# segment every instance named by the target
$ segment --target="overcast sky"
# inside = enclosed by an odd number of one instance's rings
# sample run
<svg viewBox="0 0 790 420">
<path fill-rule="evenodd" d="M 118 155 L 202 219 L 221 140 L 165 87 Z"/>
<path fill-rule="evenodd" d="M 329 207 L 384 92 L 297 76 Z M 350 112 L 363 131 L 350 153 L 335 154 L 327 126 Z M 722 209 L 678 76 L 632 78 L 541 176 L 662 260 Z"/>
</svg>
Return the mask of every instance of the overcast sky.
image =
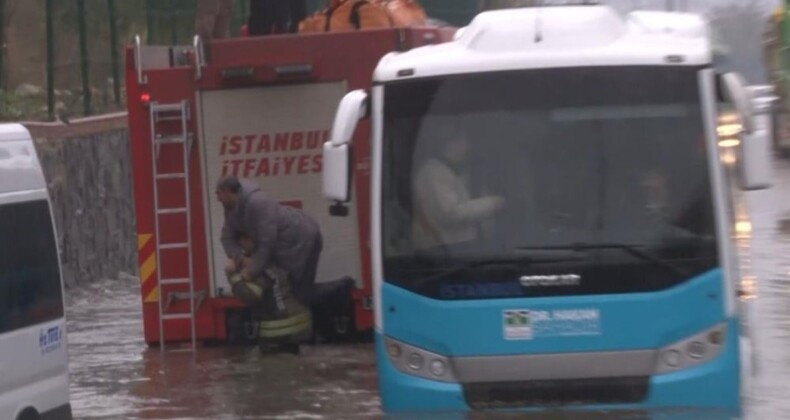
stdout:
<svg viewBox="0 0 790 420">
<path fill-rule="evenodd" d="M 626 12 L 637 9 L 668 10 L 668 7 L 678 10 L 700 13 L 709 17 L 714 33 L 716 49 L 724 55 L 717 55 L 716 62 L 717 68 L 723 71 L 735 70 L 741 73 L 751 83 L 763 83 L 767 82 L 768 72 L 764 65 L 766 56 L 763 44 L 764 35 L 771 20 L 767 16 L 786 0 L 602 0 L 622 12 Z M 567 4 L 567 2 L 576 2 L 581 0 L 543 0 L 545 4 Z M 732 5 L 743 6 L 735 9 L 726 8 Z M 709 13 L 714 9 L 720 9 L 714 14 Z"/>
<path fill-rule="evenodd" d="M 666 9 L 668 3 L 676 4 L 680 7 L 688 7 L 688 11 L 699 12 L 703 12 L 717 5 L 744 3 L 749 0 L 605 0 L 609 3 L 619 8 L 627 9 L 631 7 L 647 8 L 652 9 Z M 760 4 L 764 12 L 769 12 L 778 5 L 781 4 L 782 0 L 757 0 L 756 2 Z"/>
<path fill-rule="evenodd" d="M 755 5 L 764 18 L 746 15 L 726 16 L 719 15 L 719 20 L 714 25 L 717 30 L 717 42 L 724 46 L 729 52 L 726 57 L 721 58 L 718 65 L 727 70 L 735 70 L 743 74 L 750 83 L 765 83 L 767 74 L 764 64 L 764 52 L 762 46 L 762 34 L 768 20 L 766 16 L 785 0 L 605 0 L 610 4 L 622 11 L 627 11 L 633 8 L 666 10 L 668 3 L 676 5 L 680 8 L 693 12 L 705 14 L 715 7 L 734 5 Z"/>
</svg>

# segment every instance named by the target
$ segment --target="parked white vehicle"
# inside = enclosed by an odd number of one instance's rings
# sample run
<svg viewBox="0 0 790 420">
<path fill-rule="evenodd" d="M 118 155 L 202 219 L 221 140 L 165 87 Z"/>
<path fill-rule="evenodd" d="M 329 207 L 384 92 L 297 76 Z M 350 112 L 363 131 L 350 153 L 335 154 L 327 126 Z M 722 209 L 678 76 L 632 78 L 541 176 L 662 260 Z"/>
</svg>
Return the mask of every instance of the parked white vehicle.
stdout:
<svg viewBox="0 0 790 420">
<path fill-rule="evenodd" d="M 30 135 L 26 128 L 18 124 L 1 124 L 0 129 L 0 420 L 72 419 L 69 395 L 67 346 L 62 276 L 57 242 L 49 197 L 42 169 Z"/>
</svg>

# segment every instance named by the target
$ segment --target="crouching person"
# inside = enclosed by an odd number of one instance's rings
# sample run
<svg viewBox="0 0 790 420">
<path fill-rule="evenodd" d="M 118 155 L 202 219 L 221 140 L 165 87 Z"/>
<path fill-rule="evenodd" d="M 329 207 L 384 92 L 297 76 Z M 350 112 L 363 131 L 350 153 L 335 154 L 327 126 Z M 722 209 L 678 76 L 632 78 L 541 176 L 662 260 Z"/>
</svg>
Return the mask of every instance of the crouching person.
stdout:
<svg viewBox="0 0 790 420">
<path fill-rule="evenodd" d="M 310 310 L 295 299 L 287 272 L 277 268 L 269 268 L 260 276 L 251 280 L 245 279 L 242 273 L 251 262 L 250 255 L 254 254 L 255 244 L 248 238 L 242 237 L 239 242 L 243 253 L 237 258 L 229 260 L 226 266 L 226 273 L 233 295 L 246 303 L 253 308 L 253 315 L 257 324 L 257 334 L 259 347 L 264 354 L 284 351 L 298 354 L 300 344 L 310 339 L 312 335 L 312 318 Z"/>
<path fill-rule="evenodd" d="M 282 296 L 281 303 L 293 300 L 295 305 L 305 309 L 313 303 L 316 272 L 322 247 L 322 237 L 318 224 L 308 215 L 300 210 L 282 205 L 267 195 L 253 182 L 230 176 L 218 180 L 216 192 L 217 198 L 224 207 L 225 217 L 221 236 L 223 247 L 228 258 L 233 261 L 237 276 L 235 280 L 245 280 L 239 285 L 246 286 L 257 284 L 262 285 L 261 293 L 265 302 L 267 293 L 272 292 L 272 303 L 277 303 L 276 295 Z M 240 242 L 242 238 L 249 238 L 249 251 L 245 257 Z M 267 325 L 281 329 L 292 325 L 282 318 L 279 323 Z M 274 284 L 280 283 L 280 287 L 268 287 L 269 283 Z M 236 261 L 243 261 L 242 267 L 236 267 Z"/>
</svg>

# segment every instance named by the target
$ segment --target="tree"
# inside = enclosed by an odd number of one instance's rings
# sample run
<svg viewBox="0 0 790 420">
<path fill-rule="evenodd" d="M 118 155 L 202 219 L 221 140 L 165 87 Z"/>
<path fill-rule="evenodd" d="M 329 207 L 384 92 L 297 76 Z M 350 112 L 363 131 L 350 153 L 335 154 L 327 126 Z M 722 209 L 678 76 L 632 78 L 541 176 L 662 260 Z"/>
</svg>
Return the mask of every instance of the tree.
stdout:
<svg viewBox="0 0 790 420">
<path fill-rule="evenodd" d="M 0 0 L 0 25 L 3 25 L 0 28 L 0 89 L 6 90 L 7 86 L 7 77 L 5 69 L 6 63 L 6 49 L 7 29 L 16 13 L 17 7 L 21 0 Z"/>
</svg>

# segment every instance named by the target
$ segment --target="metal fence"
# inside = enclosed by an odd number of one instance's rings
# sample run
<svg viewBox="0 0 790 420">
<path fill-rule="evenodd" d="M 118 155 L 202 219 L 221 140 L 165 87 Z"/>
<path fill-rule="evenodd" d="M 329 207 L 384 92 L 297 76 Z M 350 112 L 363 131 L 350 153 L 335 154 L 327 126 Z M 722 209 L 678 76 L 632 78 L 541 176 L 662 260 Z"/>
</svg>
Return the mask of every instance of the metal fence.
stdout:
<svg viewBox="0 0 790 420">
<path fill-rule="evenodd" d="M 0 56 L 0 120 L 49 120 L 102 113 L 124 109 L 122 49 L 133 33 L 147 31 L 145 0 L 0 0 L 1 45 Z M 160 5 L 168 0 L 159 0 Z"/>
<path fill-rule="evenodd" d="M 0 46 L 0 120 L 66 120 L 70 117 L 85 116 L 123 110 L 125 102 L 123 80 L 123 48 L 138 34 L 146 44 L 170 45 L 191 43 L 195 22 L 196 0 L 0 0 Z M 466 24 L 484 3 L 524 3 L 532 0 L 420 0 L 430 17 L 456 25 Z M 234 0 L 230 27 L 231 36 L 239 36 L 241 27 L 246 21 L 251 0 Z M 326 6 L 329 0 L 307 0 L 308 12 L 312 13 Z"/>
</svg>

